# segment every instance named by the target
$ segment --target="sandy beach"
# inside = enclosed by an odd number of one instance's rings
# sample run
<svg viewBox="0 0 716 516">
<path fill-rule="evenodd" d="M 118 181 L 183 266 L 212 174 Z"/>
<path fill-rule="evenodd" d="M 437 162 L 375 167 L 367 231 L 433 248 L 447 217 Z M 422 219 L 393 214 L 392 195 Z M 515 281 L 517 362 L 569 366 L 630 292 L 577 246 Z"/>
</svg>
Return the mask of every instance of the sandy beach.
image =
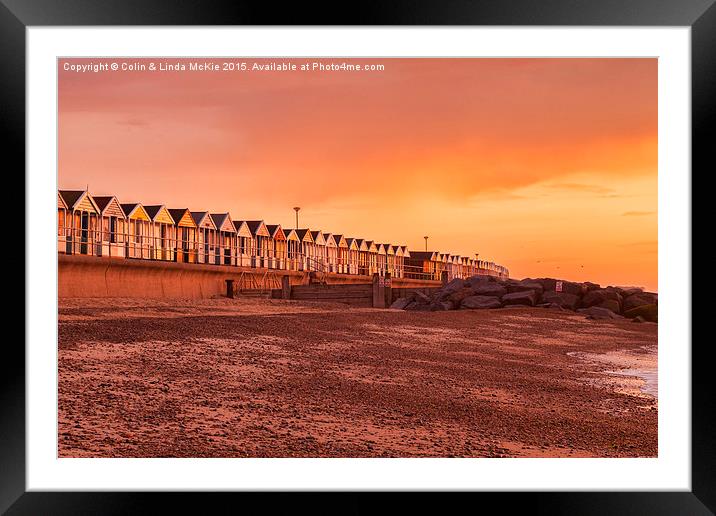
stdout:
<svg viewBox="0 0 716 516">
<path fill-rule="evenodd" d="M 657 456 L 656 324 L 616 320 L 592 321 L 570 311 L 521 308 L 470 311 L 424 312 L 347 308 L 342 305 L 261 299 L 218 300 L 61 299 L 59 310 L 59 456 L 66 457 L 649 457 Z"/>
</svg>

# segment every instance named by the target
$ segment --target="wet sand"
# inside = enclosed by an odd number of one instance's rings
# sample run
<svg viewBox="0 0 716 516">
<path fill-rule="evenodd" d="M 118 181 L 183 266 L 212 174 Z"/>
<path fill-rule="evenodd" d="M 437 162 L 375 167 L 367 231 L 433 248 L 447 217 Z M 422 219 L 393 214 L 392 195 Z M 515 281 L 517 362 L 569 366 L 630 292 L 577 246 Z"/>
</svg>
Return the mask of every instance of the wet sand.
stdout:
<svg viewBox="0 0 716 516">
<path fill-rule="evenodd" d="M 348 308 L 342 305 L 259 299 L 184 301 L 112 299 L 62 299 L 59 311 L 59 456 L 68 457 L 653 457 L 657 455 L 656 347 L 657 324 L 622 321 L 592 321 L 574 313 L 540 309 L 508 309 L 430 313 Z"/>
</svg>

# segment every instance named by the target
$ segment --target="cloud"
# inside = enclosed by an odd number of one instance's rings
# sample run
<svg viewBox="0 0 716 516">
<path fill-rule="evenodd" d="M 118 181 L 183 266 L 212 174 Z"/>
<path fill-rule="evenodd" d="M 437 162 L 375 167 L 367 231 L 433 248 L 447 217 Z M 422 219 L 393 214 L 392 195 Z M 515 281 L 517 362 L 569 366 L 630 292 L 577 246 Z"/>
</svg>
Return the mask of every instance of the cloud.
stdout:
<svg viewBox="0 0 716 516">
<path fill-rule="evenodd" d="M 622 216 L 645 216 L 655 214 L 657 213 L 654 211 L 628 211 L 623 213 L 622 212 Z"/>
<path fill-rule="evenodd" d="M 631 249 L 633 252 L 645 254 L 653 254 L 658 252 L 658 241 L 642 241 L 640 242 L 626 243 L 620 244 L 616 244 L 622 248 Z"/>
<path fill-rule="evenodd" d="M 146 120 L 138 118 L 133 117 L 128 119 L 118 120 L 116 123 L 119 125 L 134 127 L 142 127 L 150 125 Z"/>
<path fill-rule="evenodd" d="M 549 188 L 559 190 L 605 195 L 612 195 L 616 192 L 614 189 L 595 185 L 576 183 L 560 183 L 558 184 L 550 184 L 544 185 Z"/>
</svg>

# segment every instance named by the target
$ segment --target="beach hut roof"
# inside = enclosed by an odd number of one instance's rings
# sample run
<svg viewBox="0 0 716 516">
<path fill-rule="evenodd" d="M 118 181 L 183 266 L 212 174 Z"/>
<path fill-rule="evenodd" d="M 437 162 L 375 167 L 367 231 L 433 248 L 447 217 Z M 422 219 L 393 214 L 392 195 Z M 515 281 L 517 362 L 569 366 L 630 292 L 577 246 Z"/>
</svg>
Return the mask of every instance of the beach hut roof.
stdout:
<svg viewBox="0 0 716 516">
<path fill-rule="evenodd" d="M 68 207 L 66 203 L 62 197 L 59 191 L 58 191 L 57 195 L 58 205 L 58 209 L 68 209 Z"/>
<path fill-rule="evenodd" d="M 97 213 L 100 212 L 95 202 L 88 193 L 87 191 L 75 190 L 60 190 L 59 193 L 68 208 L 72 210 L 80 209 L 86 211 Z"/>
<path fill-rule="evenodd" d="M 177 222 L 171 217 L 171 215 L 164 205 L 152 205 L 150 206 L 144 206 L 145 210 L 150 217 L 153 222 L 159 222 L 173 225 Z"/>
<path fill-rule="evenodd" d="M 359 248 L 357 241 L 357 239 L 353 238 L 346 238 L 346 243 L 349 248 L 349 249 L 358 250 Z"/>
<path fill-rule="evenodd" d="M 139 203 L 122 203 L 121 207 L 127 219 L 132 218 L 144 220 L 149 221 L 150 218 L 143 206 Z"/>
<path fill-rule="evenodd" d="M 127 218 L 120 204 L 115 196 L 93 196 L 92 198 L 98 208 L 101 215 L 118 216 L 116 217 Z"/>
<path fill-rule="evenodd" d="M 275 240 L 286 240 L 285 233 L 280 225 L 266 225 L 266 229 L 267 228 L 271 236 Z"/>
<path fill-rule="evenodd" d="M 239 237 L 252 238 L 253 236 L 246 221 L 233 221 L 233 225 Z"/>
<path fill-rule="evenodd" d="M 426 260 L 431 261 L 436 258 L 436 251 L 411 251 L 411 258 L 419 260 Z"/>
<path fill-rule="evenodd" d="M 299 238 L 302 242 L 307 242 L 312 243 L 315 241 L 314 240 L 311 233 L 309 229 L 305 228 L 303 229 L 296 229 L 296 233 Z"/>
<path fill-rule="evenodd" d="M 409 251 L 407 246 L 401 246 L 402 252 L 404 257 L 409 258 L 411 257 L 411 253 Z"/>
<path fill-rule="evenodd" d="M 253 237 L 262 236 L 269 237 L 271 236 L 263 220 L 255 220 L 253 221 L 246 221 L 246 225 L 247 224 L 251 233 Z"/>
<path fill-rule="evenodd" d="M 365 239 L 356 239 L 357 244 L 360 251 L 368 251 L 368 247 L 366 243 Z"/>
<path fill-rule="evenodd" d="M 310 231 L 311 235 L 314 241 L 317 245 L 324 246 L 326 245 L 326 241 L 323 236 L 323 233 L 320 231 Z"/>
<path fill-rule="evenodd" d="M 283 231 L 286 237 L 286 240 L 296 241 L 300 241 L 300 240 L 295 229 L 288 229 Z"/>
<path fill-rule="evenodd" d="M 229 213 L 218 213 L 220 214 L 211 213 L 210 215 L 214 223 L 218 229 L 220 231 L 232 233 L 236 233 L 236 229 L 230 217 Z"/>
<path fill-rule="evenodd" d="M 384 246 L 386 250 L 386 254 L 390 255 L 394 255 L 395 253 L 392 245 L 390 244 L 384 244 Z"/>
<path fill-rule="evenodd" d="M 168 209 L 168 210 L 176 225 L 182 227 L 187 227 L 196 228 L 196 224 L 192 216 L 190 211 L 186 208 L 180 209 Z"/>
<path fill-rule="evenodd" d="M 110 203 L 113 199 L 117 199 L 113 196 L 91 196 L 97 206 L 101 213 Z"/>
<path fill-rule="evenodd" d="M 196 212 L 192 211 L 191 214 L 194 221 L 199 228 L 217 229 L 213 221 L 209 215 L 209 212 L 205 211 Z"/>
<path fill-rule="evenodd" d="M 336 241 L 331 233 L 322 233 L 325 243 L 325 245 L 329 247 L 337 247 Z"/>
<path fill-rule="evenodd" d="M 393 247 L 393 251 L 396 256 L 403 256 L 402 250 L 401 247 L 396 245 L 397 246 L 391 246 Z"/>
<path fill-rule="evenodd" d="M 334 233 L 333 237 L 338 247 L 348 247 L 347 241 L 346 240 L 343 235 L 335 235 Z"/>
</svg>

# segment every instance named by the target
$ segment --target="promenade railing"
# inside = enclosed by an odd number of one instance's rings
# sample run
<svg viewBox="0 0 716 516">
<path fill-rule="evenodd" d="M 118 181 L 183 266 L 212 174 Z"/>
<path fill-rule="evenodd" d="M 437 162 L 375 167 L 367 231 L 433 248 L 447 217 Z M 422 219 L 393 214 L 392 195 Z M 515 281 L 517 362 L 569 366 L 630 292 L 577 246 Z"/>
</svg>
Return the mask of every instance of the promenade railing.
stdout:
<svg viewBox="0 0 716 516">
<path fill-rule="evenodd" d="M 390 267 L 378 261 L 352 261 L 346 258 L 330 256 L 326 257 L 307 256 L 303 254 L 289 251 L 281 253 L 269 248 L 233 245 L 220 245 L 215 242 L 202 242 L 194 238 L 182 239 L 163 237 L 154 235 L 130 234 L 120 231 L 109 231 L 102 229 L 81 229 L 61 225 L 58 229 L 58 253 L 63 254 L 199 264 L 222 265 L 266 270 L 311 271 L 370 276 L 376 272 L 382 276 L 389 272 L 393 278 L 440 281 L 442 270 L 440 262 L 434 262 L 422 267 L 397 262 Z M 492 270 L 471 268 L 452 273 L 452 277 L 468 277 L 476 274 L 506 277 L 505 269 Z"/>
</svg>

